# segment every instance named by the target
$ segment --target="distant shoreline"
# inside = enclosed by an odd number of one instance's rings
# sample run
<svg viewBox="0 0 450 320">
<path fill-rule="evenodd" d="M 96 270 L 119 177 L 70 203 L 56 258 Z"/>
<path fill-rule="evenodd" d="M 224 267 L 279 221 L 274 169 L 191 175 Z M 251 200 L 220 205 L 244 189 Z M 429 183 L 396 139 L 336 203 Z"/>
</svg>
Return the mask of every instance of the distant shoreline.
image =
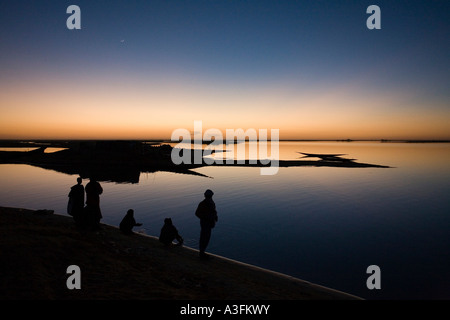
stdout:
<svg viewBox="0 0 450 320">
<path fill-rule="evenodd" d="M 172 145 L 165 143 L 153 143 L 135 141 L 98 140 L 94 141 L 67 141 L 59 143 L 40 142 L 42 143 L 28 142 L 26 146 L 20 142 L 3 147 L 17 148 L 17 144 L 34 150 L 22 151 L 0 150 L 0 164 L 27 164 L 70 174 L 77 174 L 81 176 L 90 176 L 94 173 L 100 181 L 131 182 L 138 182 L 141 172 L 169 171 L 171 172 L 207 176 L 191 170 L 209 165 L 220 167 L 239 166 L 264 168 L 295 167 L 305 166 L 326 167 L 357 168 L 390 168 L 385 165 L 355 162 L 356 159 L 348 159 L 326 154 L 317 154 L 318 160 L 283 160 L 277 159 L 276 162 L 257 159 L 251 159 L 227 161 L 215 161 L 209 164 L 200 148 Z M 183 154 L 188 160 L 184 159 L 181 163 L 174 162 L 172 158 L 175 150 L 175 154 Z M 47 148 L 60 148 L 61 150 L 54 152 L 44 153 Z"/>
<path fill-rule="evenodd" d="M 64 147 L 69 143 L 103 141 L 124 141 L 143 142 L 159 144 L 179 143 L 182 141 L 175 141 L 159 139 L 0 139 L 0 147 L 38 147 L 44 145 L 48 147 Z M 343 142 L 345 143 L 362 142 L 398 143 L 421 143 L 425 144 L 432 143 L 450 143 L 450 140 L 418 139 L 341 139 L 279 139 L 278 142 Z M 196 143 L 209 144 L 212 142 L 210 141 L 200 141 Z M 253 141 L 247 139 L 245 142 Z M 193 145 L 196 141 L 192 141 Z M 272 140 L 268 139 L 269 143 Z"/>
</svg>

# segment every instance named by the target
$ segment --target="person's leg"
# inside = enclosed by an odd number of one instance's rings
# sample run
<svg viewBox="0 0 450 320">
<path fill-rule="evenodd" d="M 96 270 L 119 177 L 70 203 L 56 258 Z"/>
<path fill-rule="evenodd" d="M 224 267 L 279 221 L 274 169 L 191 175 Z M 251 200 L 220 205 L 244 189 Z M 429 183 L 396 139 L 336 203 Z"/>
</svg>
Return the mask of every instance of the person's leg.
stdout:
<svg viewBox="0 0 450 320">
<path fill-rule="evenodd" d="M 210 239 L 211 233 L 211 229 L 209 228 L 203 228 L 205 227 L 201 228 L 200 238 L 199 245 L 200 255 L 204 255 Z"/>
</svg>

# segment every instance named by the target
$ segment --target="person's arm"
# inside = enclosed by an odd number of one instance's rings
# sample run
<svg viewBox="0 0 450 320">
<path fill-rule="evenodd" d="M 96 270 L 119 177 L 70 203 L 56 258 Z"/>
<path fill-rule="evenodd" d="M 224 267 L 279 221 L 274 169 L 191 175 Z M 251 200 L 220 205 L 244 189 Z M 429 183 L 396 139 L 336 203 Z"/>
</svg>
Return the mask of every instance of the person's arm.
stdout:
<svg viewBox="0 0 450 320">
<path fill-rule="evenodd" d="M 178 245 L 182 245 L 184 241 L 183 239 L 176 228 L 174 227 L 175 232 L 176 234 L 176 238 L 178 242 Z"/>
<path fill-rule="evenodd" d="M 214 210 L 213 208 L 214 218 L 217 223 L 218 219 L 218 216 L 215 204 L 214 205 Z"/>
<path fill-rule="evenodd" d="M 205 218 L 205 211 L 204 207 L 203 202 L 200 202 L 196 210 L 195 214 L 197 217 L 201 219 Z"/>
<path fill-rule="evenodd" d="M 141 223 L 137 223 L 134 217 L 133 217 L 131 221 L 131 224 L 134 226 L 141 226 L 142 224 Z"/>
</svg>

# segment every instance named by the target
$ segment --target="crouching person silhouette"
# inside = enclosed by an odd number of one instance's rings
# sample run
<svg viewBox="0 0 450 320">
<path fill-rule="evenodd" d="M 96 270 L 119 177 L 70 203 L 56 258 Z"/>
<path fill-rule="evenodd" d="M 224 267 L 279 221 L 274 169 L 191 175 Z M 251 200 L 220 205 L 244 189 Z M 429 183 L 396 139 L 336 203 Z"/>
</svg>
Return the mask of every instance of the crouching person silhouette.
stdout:
<svg viewBox="0 0 450 320">
<path fill-rule="evenodd" d="M 184 242 L 183 238 L 179 235 L 178 231 L 174 225 L 173 224 L 171 218 L 167 218 L 164 220 L 164 224 L 161 230 L 159 241 L 163 243 L 163 244 L 167 246 L 171 244 L 175 240 L 177 240 L 177 245 L 181 246 Z"/>
<path fill-rule="evenodd" d="M 133 227 L 138 226 L 142 226 L 142 223 L 136 223 L 136 221 L 134 217 L 134 211 L 133 209 L 129 209 L 127 212 L 127 213 L 123 219 L 122 220 L 119 226 L 121 231 L 125 234 L 129 234 L 127 235 L 133 234 L 133 230 L 132 232 Z"/>
</svg>

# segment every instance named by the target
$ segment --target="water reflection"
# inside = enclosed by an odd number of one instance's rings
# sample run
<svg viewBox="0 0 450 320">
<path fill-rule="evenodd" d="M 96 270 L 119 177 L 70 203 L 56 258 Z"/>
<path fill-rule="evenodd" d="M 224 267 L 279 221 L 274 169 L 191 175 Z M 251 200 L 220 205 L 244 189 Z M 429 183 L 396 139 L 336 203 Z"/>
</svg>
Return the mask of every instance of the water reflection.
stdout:
<svg viewBox="0 0 450 320">
<path fill-rule="evenodd" d="M 184 174 L 204 177 L 209 178 L 208 176 L 192 170 L 186 169 L 175 170 L 175 169 L 166 170 L 157 168 L 153 169 L 140 169 L 139 167 L 122 165 L 124 166 L 112 166 L 90 165 L 77 166 L 67 165 L 63 166 L 57 165 L 48 165 L 34 164 L 35 167 L 39 167 L 56 171 L 61 173 L 73 175 L 78 175 L 83 178 L 87 179 L 95 175 L 98 181 L 120 183 L 138 184 L 140 180 L 141 174 L 146 173 L 146 174 L 158 172 L 165 172 L 163 171 L 172 172 L 178 174 Z"/>
<path fill-rule="evenodd" d="M 305 153 L 306 146 L 298 143 L 294 144 L 297 149 L 295 159 L 286 153 L 292 151 L 289 147 L 289 143 L 284 144 L 280 159 L 258 157 L 268 155 L 266 148 L 259 145 L 254 142 L 249 142 L 218 146 L 213 154 L 208 151 L 204 157 L 208 145 L 194 145 L 185 145 L 177 144 L 175 148 L 168 144 L 154 144 L 136 141 L 76 141 L 67 143 L 68 148 L 52 148 L 51 152 L 48 152 L 49 146 L 42 146 L 36 149 L 5 152 L 0 150 L 0 163 L 23 163 L 68 174 L 77 174 L 84 178 L 88 178 L 95 174 L 100 181 L 110 181 L 118 183 L 138 183 L 141 172 L 152 172 L 163 171 L 209 177 L 194 170 L 208 165 L 217 166 L 231 166 L 260 167 L 263 175 L 263 170 L 272 169 L 269 174 L 276 174 L 278 167 L 290 167 L 305 166 L 365 168 L 371 167 L 388 168 L 388 166 L 361 162 L 356 158 L 342 157 L 346 154 Z M 182 154 L 183 162 L 175 164 L 172 159 L 174 154 Z M 270 144 L 271 149 L 276 145 L 277 151 L 270 150 L 271 154 L 279 155 L 279 144 Z M 262 147 L 265 151 L 261 156 L 257 150 Z M 208 161 L 211 157 L 216 161 Z M 185 162 L 184 154 L 188 155 Z"/>
<path fill-rule="evenodd" d="M 450 222 L 448 195 L 450 191 L 450 144 L 417 144 L 354 142 L 349 143 L 315 142 L 280 142 L 280 156 L 286 160 L 298 160 L 299 152 L 329 154 L 345 153 L 350 157 L 366 162 L 387 164 L 392 168 L 285 167 L 273 176 L 261 176 L 257 167 L 224 167 L 206 166 L 191 170 L 199 175 L 187 175 L 164 171 L 134 173 L 140 182 L 135 184 L 103 183 L 102 208 L 104 222 L 118 226 L 128 208 L 134 209 L 136 220 L 143 223 L 143 232 L 158 236 L 164 218 L 171 217 L 177 224 L 187 246 L 198 247 L 199 225 L 194 212 L 204 190 L 211 189 L 215 191 L 215 200 L 220 219 L 209 247 L 211 252 L 292 275 L 313 282 L 368 298 L 395 299 L 415 299 L 450 298 L 450 264 L 448 234 Z M 23 207 L 34 209 L 51 209 L 58 213 L 65 213 L 69 189 L 79 172 L 60 172 L 24 165 L 4 165 L 0 166 L 0 202 L 2 206 Z M 382 291 L 370 291 L 365 287 L 367 265 L 379 264 L 382 274 Z"/>
<path fill-rule="evenodd" d="M 40 149 L 36 147 L 0 147 L 0 151 L 13 152 L 27 152 L 35 150 L 36 150 Z M 51 147 L 47 147 L 44 152 L 47 153 L 51 153 L 67 150 L 67 148 L 61 148 Z"/>
</svg>

